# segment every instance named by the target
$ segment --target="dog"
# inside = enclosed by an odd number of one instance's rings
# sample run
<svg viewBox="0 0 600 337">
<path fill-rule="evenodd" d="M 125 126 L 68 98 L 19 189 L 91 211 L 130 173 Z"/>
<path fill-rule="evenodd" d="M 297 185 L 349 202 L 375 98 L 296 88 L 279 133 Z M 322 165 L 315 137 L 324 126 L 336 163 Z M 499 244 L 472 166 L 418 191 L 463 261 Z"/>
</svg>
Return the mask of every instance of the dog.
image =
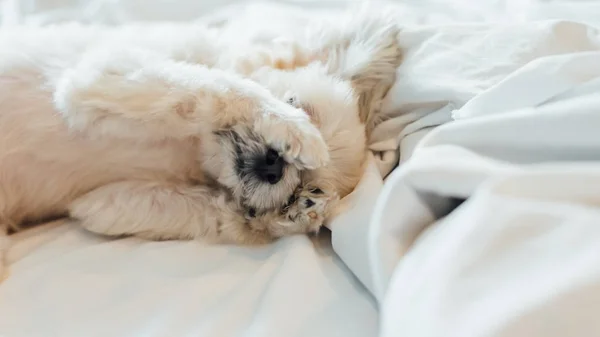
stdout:
<svg viewBox="0 0 600 337">
<path fill-rule="evenodd" d="M 400 54 L 393 29 L 377 36 L 359 67 L 340 62 L 341 55 L 350 58 L 353 43 L 367 43 L 358 37 L 347 36 L 338 41 L 324 41 L 318 46 L 300 43 L 263 45 L 260 52 L 239 57 L 214 31 L 200 27 L 163 26 L 118 28 L 78 27 L 68 26 L 0 32 L 0 225 L 5 231 L 26 222 L 67 215 L 78 220 L 85 229 L 107 235 L 134 235 L 150 239 L 201 239 L 224 243 L 264 243 L 285 235 L 318 231 L 337 200 L 352 190 L 360 178 L 365 163 L 367 123 L 393 81 Z M 273 56 L 284 50 L 297 51 L 289 57 L 261 57 L 267 49 Z"/>
</svg>

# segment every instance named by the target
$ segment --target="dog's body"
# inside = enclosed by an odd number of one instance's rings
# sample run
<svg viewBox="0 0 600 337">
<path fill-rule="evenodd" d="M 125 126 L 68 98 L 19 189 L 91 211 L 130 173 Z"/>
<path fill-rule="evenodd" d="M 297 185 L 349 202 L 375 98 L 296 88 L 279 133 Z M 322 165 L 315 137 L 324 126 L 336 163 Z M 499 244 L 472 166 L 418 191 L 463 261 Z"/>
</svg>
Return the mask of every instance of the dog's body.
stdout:
<svg viewBox="0 0 600 337">
<path fill-rule="evenodd" d="M 209 30 L 192 26 L 167 27 L 114 29 L 59 27 L 51 29 L 0 33 L 0 230 L 53 216 L 69 215 L 80 220 L 83 226 L 91 231 L 111 235 L 132 234 L 152 239 L 205 238 L 213 241 L 239 243 L 266 242 L 275 237 L 318 230 L 336 199 L 350 192 L 362 174 L 366 147 L 365 125 L 371 112 L 391 85 L 400 56 L 393 31 L 381 31 L 368 51 L 376 70 L 371 77 L 369 63 L 357 68 L 328 61 L 332 55 L 349 50 L 347 41 L 325 41 L 320 46 L 268 45 L 257 54 L 239 55 Z M 219 69 L 233 70 L 255 81 L 245 80 Z"/>
<path fill-rule="evenodd" d="M 282 207 L 299 183 L 299 169 L 318 167 L 328 160 L 327 147 L 305 113 L 273 97 L 268 91 L 254 83 L 220 71 L 191 63 L 176 62 L 185 42 L 158 50 L 134 40 L 138 34 L 131 34 L 131 41 L 121 34 L 117 43 L 111 39 L 122 31 L 100 33 L 85 29 L 74 35 L 70 27 L 41 31 L 42 36 L 60 43 L 66 48 L 55 48 L 56 54 L 47 53 L 45 59 L 22 66 L 28 59 L 12 45 L 12 52 L 1 58 L 3 72 L 0 77 L 1 159 L 2 188 L 0 213 L 5 223 L 14 224 L 64 214 L 69 208 L 75 212 L 84 194 L 110 191 L 98 188 L 127 182 L 130 193 L 138 189 L 157 189 L 158 182 L 166 186 L 158 194 L 197 194 L 208 200 L 197 200 L 196 206 L 232 197 L 232 204 L 264 209 Z M 235 161 L 253 155 L 264 156 L 269 148 L 273 148 L 289 162 L 277 183 L 243 183 L 235 170 L 240 168 Z M 218 213 L 229 206 L 222 205 L 214 210 L 204 209 L 197 211 L 199 218 L 186 219 L 215 225 L 198 227 L 197 231 L 217 230 Z M 217 131 L 233 130 L 245 139 L 235 145 L 247 145 L 242 154 L 230 158 L 230 145 Z M 183 233 L 180 228 L 172 233 L 148 234 L 155 237 L 210 237 L 209 233 Z M 214 193 L 204 194 L 208 184 L 222 185 L 232 193 L 216 199 Z M 84 34 L 96 34 L 96 45 L 78 50 L 67 48 L 89 38 Z M 194 62 L 209 59 L 214 50 L 209 46 L 190 55 Z M 11 41 L 0 40 L 3 50 L 10 50 L 13 34 L 5 33 Z M 203 30 L 197 30 L 195 39 L 207 43 Z M 22 33 L 18 41 L 27 44 L 28 35 Z M 246 195 L 245 186 L 260 185 Z M 261 138 L 251 145 L 250 136 Z M 118 193 L 124 192 L 122 187 L 114 186 Z M 246 241 L 241 238 L 227 238 L 233 241 Z M 34 31 L 35 41 L 41 41 Z M 194 187 L 187 192 L 184 187 Z"/>
</svg>

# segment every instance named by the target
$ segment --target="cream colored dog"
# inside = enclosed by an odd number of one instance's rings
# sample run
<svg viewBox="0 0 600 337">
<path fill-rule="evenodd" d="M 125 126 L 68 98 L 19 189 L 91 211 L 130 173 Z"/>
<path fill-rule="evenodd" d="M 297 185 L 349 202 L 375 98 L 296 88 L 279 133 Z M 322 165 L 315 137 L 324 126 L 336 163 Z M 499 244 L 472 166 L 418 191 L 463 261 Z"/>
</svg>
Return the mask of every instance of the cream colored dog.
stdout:
<svg viewBox="0 0 600 337">
<path fill-rule="evenodd" d="M 392 84 L 400 56 L 394 25 L 377 26 L 372 20 L 369 33 L 343 30 L 319 39 L 250 44 L 243 55 L 217 32 L 194 26 L 125 27 L 114 29 L 72 26 L 0 32 L 0 227 L 17 229 L 23 223 L 66 215 L 78 219 L 87 230 L 108 235 L 135 235 L 152 239 L 200 239 L 229 243 L 262 243 L 285 235 L 317 231 L 339 197 L 351 192 L 363 172 L 366 150 L 366 124 L 371 122 L 383 96 Z"/>
</svg>

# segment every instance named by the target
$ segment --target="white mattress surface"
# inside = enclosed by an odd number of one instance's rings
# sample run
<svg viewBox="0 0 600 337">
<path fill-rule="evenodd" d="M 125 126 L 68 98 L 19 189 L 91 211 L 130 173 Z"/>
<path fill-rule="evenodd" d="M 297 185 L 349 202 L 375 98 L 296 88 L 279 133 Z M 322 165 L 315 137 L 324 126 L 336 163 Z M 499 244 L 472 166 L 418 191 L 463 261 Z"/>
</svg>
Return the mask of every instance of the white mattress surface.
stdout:
<svg viewBox="0 0 600 337">
<path fill-rule="evenodd" d="M 599 3 L 594 1 L 470 0 L 410 0 L 391 3 L 405 28 L 399 39 L 407 53 L 383 111 L 391 118 L 378 126 L 371 144 L 373 162 L 358 189 L 346 200 L 351 207 L 331 224 L 332 246 L 326 237 L 317 243 L 303 237 L 293 237 L 264 248 L 209 247 L 190 242 L 148 242 L 132 239 L 110 241 L 88 234 L 71 224 L 55 224 L 19 235 L 10 256 L 12 276 L 0 286 L 0 336 L 387 336 L 494 336 L 594 336 L 600 327 L 593 313 L 600 311 L 600 237 L 598 232 L 600 197 L 600 114 L 600 70 Z M 266 29 L 264 15 L 282 36 L 309 23 L 304 21 L 344 6 L 343 2 L 298 1 L 300 8 L 277 3 L 217 7 L 214 2 L 188 1 L 95 0 L 91 1 L 45 0 L 16 3 L 4 0 L 3 24 L 38 24 L 75 19 L 87 22 L 121 23 L 136 20 L 206 20 L 218 22 L 232 32 L 249 33 L 244 27 Z M 470 199 L 450 215 L 442 217 L 451 207 L 451 197 Z M 383 180 L 399 159 L 402 165 Z"/>
</svg>

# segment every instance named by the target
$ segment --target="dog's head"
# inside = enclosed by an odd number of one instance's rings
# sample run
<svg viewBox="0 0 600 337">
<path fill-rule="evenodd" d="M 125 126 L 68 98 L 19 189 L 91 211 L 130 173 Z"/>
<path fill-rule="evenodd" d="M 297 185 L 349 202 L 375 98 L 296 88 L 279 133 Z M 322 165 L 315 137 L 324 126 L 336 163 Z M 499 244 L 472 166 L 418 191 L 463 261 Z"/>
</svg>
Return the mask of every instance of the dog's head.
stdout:
<svg viewBox="0 0 600 337">
<path fill-rule="evenodd" d="M 319 129 L 328 146 L 330 153 L 330 161 L 328 165 L 314 170 L 302 172 L 303 182 L 307 183 L 317 181 L 317 185 L 324 190 L 332 189 L 343 195 L 348 194 L 354 187 L 362 174 L 366 153 L 366 134 L 365 125 L 361 120 L 359 112 L 359 98 L 354 89 L 351 82 L 340 77 L 331 75 L 323 65 L 315 63 L 308 66 L 290 71 L 264 68 L 254 74 L 254 79 L 265 86 L 279 98 L 294 106 L 302 109 L 309 115 L 312 121 Z"/>
<path fill-rule="evenodd" d="M 379 112 L 384 98 L 396 78 L 396 70 L 401 61 L 402 53 L 397 40 L 398 31 L 393 24 L 370 33 L 356 34 L 348 38 L 344 37 L 330 43 L 325 41 L 323 46 L 318 49 L 314 60 L 303 66 L 298 66 L 298 62 L 276 62 L 277 66 L 265 66 L 252 74 L 252 78 L 267 88 L 282 100 L 304 110 L 321 132 L 330 152 L 330 161 L 328 165 L 314 170 L 302 172 L 302 183 L 317 186 L 323 190 L 335 191 L 340 197 L 344 197 L 355 188 L 364 172 L 367 155 L 367 137 L 381 116 Z M 280 64 L 293 64 L 292 68 L 281 67 Z M 300 48 L 291 47 L 295 52 Z M 304 54 L 303 59 L 311 59 Z"/>
<path fill-rule="evenodd" d="M 343 28 L 326 29 L 329 33 L 303 41 L 271 47 L 262 45 L 255 54 L 250 47 L 248 53 L 234 69 L 259 83 L 281 100 L 305 111 L 320 131 L 329 148 L 330 158 L 329 164 L 314 170 L 300 172 L 291 165 L 287 164 L 256 135 L 241 126 L 236 126 L 230 130 L 215 134 L 220 145 L 213 155 L 221 163 L 210 173 L 233 192 L 235 197 L 259 211 L 283 206 L 299 184 L 308 184 L 344 197 L 356 187 L 364 171 L 367 155 L 367 136 L 380 116 L 379 111 L 383 98 L 395 80 L 396 69 L 400 63 L 401 53 L 397 39 L 397 28 L 392 24 L 368 17 L 363 24 L 357 24 L 359 31 Z M 276 177 L 262 175 L 265 165 L 275 165 Z"/>
</svg>

